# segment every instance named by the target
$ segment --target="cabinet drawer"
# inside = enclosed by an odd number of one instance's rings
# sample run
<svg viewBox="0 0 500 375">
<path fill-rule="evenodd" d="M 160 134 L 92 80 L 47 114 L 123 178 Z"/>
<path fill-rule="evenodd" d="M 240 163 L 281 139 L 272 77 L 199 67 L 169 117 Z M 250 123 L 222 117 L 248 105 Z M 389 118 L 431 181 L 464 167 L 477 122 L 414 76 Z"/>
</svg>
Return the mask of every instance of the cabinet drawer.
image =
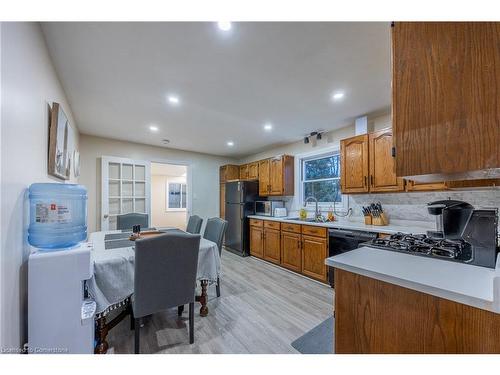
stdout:
<svg viewBox="0 0 500 375">
<path fill-rule="evenodd" d="M 263 226 L 263 222 L 262 220 L 254 219 L 250 219 L 249 223 L 251 227 L 252 226 L 257 227 L 261 227 Z"/>
<path fill-rule="evenodd" d="M 319 237 L 326 237 L 327 235 L 327 228 L 315 226 L 302 225 L 302 233 L 307 235 Z"/>
<path fill-rule="evenodd" d="M 264 221 L 264 228 L 268 228 L 275 229 L 279 230 L 280 228 L 280 222 L 275 221 L 271 221 L 268 220 Z"/>
<path fill-rule="evenodd" d="M 281 223 L 281 230 L 283 231 L 295 233 L 301 233 L 301 225 L 299 224 L 285 223 Z"/>
</svg>

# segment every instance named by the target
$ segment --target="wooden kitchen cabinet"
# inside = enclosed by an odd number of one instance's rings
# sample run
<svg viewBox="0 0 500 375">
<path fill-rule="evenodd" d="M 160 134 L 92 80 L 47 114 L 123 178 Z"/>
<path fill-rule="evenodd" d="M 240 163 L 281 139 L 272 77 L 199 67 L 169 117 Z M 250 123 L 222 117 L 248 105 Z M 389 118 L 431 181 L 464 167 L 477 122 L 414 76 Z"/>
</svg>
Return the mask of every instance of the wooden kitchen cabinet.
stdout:
<svg viewBox="0 0 500 375">
<path fill-rule="evenodd" d="M 264 240 L 263 234 L 264 234 L 262 226 L 250 226 L 250 255 L 253 256 L 260 258 L 263 258 L 264 256 L 263 250 L 264 246 Z"/>
<path fill-rule="evenodd" d="M 410 180 L 406 180 L 406 191 L 442 191 L 447 189 L 447 185 L 445 182 L 425 183 Z"/>
<path fill-rule="evenodd" d="M 288 232 L 282 230 L 281 235 L 281 265 L 291 270 L 298 272 L 302 272 L 302 250 L 301 252 L 302 244 L 302 237 L 300 233 Z"/>
<path fill-rule="evenodd" d="M 369 142 L 368 146 L 369 152 L 369 192 L 395 192 L 404 190 L 404 181 L 401 177 L 397 177 L 395 171 L 395 159 L 392 155 L 393 139 L 392 130 L 389 128 L 374 132 L 369 134 Z"/>
<path fill-rule="evenodd" d="M 328 255 L 328 237 L 318 237 L 307 235 L 302 235 L 302 273 L 305 275 L 319 280 L 325 282 L 327 281 L 327 267 L 324 262 Z"/>
<path fill-rule="evenodd" d="M 500 65 L 496 62 L 500 61 L 500 22 L 395 22 L 392 29 L 392 122 L 396 152 L 396 175 L 409 176 L 423 182 L 483 178 L 485 170 L 500 167 Z M 467 177 L 461 174 L 468 171 Z"/>
<path fill-rule="evenodd" d="M 225 183 L 221 183 L 220 185 L 219 194 L 220 192 L 219 198 L 220 212 L 220 216 L 223 220 L 225 217 Z"/>
<path fill-rule="evenodd" d="M 240 165 L 239 170 L 239 179 L 243 180 L 247 180 L 248 178 L 248 164 L 243 164 L 245 165 Z"/>
<path fill-rule="evenodd" d="M 263 236 L 264 239 L 263 244 L 263 259 L 264 259 L 273 263 L 280 264 L 281 252 L 281 234 L 279 229 L 275 229 L 267 227 L 264 227 L 264 231 Z"/>
<path fill-rule="evenodd" d="M 341 140 L 340 144 L 341 162 L 341 189 L 342 193 L 363 193 L 369 191 L 368 179 L 369 171 L 369 160 L 368 149 L 369 139 L 367 134 Z"/>
<path fill-rule="evenodd" d="M 262 196 L 266 196 L 269 194 L 270 184 L 270 173 L 269 175 L 270 167 L 270 159 L 266 159 L 264 160 L 259 161 L 259 195 Z"/>
<path fill-rule="evenodd" d="M 259 177 L 259 163 L 257 162 L 253 162 L 248 164 L 248 173 L 247 178 L 251 180 L 257 180 Z"/>
<path fill-rule="evenodd" d="M 238 165 L 231 165 L 227 164 L 229 165 L 224 165 L 220 167 L 219 171 L 220 183 L 225 183 L 226 181 L 237 180 L 239 179 L 240 171 L 240 169 Z"/>
<path fill-rule="evenodd" d="M 259 178 L 259 195 L 264 196 L 285 196 L 294 194 L 294 160 L 293 156 L 287 155 L 283 155 L 272 158 L 259 161 L 258 180 Z"/>
</svg>

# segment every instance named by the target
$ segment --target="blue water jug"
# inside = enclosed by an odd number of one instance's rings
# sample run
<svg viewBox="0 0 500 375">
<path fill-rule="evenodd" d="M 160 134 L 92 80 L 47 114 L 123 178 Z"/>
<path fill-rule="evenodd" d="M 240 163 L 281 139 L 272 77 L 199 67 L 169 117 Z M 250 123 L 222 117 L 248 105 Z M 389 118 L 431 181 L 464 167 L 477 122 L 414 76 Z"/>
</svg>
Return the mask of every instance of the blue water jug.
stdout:
<svg viewBox="0 0 500 375">
<path fill-rule="evenodd" d="M 75 246 L 80 242 L 86 240 L 87 234 L 87 191 L 84 186 L 73 184 L 51 183 L 36 183 L 31 185 L 29 189 L 30 211 L 30 223 L 28 231 L 28 242 L 33 246 L 45 250 L 53 250 Z"/>
</svg>

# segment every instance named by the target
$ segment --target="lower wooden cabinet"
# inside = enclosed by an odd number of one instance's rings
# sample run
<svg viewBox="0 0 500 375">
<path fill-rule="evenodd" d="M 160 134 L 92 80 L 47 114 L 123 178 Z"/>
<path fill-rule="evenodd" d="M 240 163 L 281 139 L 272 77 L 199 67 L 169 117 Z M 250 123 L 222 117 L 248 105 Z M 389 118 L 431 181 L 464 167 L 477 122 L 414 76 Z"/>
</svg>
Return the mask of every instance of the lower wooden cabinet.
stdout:
<svg viewBox="0 0 500 375">
<path fill-rule="evenodd" d="M 250 226 L 250 255 L 260 258 L 263 258 L 264 255 L 263 250 L 263 229 L 262 227 L 254 226 Z"/>
<path fill-rule="evenodd" d="M 293 271 L 326 283 L 328 280 L 328 269 L 324 262 L 328 255 L 328 233 L 327 228 L 318 226 L 304 225 L 292 223 L 281 223 L 277 221 L 266 220 L 250 219 L 250 255 L 251 255 L 282 266 Z"/>
<path fill-rule="evenodd" d="M 296 233 L 281 231 L 281 265 L 291 270 L 298 272 L 302 272 L 302 237 L 300 233 Z"/>
<path fill-rule="evenodd" d="M 307 235 L 302 235 L 302 273 L 307 276 L 323 281 L 327 281 L 327 267 L 324 262 L 328 255 L 328 238 L 315 237 Z"/>
<path fill-rule="evenodd" d="M 265 228 L 264 229 L 263 257 L 263 259 L 280 265 L 281 257 L 281 234 L 279 229 Z"/>
</svg>

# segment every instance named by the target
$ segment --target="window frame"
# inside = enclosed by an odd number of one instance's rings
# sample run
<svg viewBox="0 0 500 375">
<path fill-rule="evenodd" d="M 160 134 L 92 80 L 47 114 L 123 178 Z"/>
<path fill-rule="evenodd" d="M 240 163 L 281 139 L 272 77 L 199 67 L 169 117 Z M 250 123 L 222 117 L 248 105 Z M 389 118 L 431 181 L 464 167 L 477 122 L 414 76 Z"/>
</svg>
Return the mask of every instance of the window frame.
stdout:
<svg viewBox="0 0 500 375">
<path fill-rule="evenodd" d="M 304 183 L 312 181 L 321 181 L 338 180 L 340 185 L 341 175 L 340 164 L 339 167 L 339 177 L 317 179 L 313 180 L 305 180 L 305 174 L 306 162 L 309 161 L 321 159 L 334 155 L 340 155 L 340 151 L 339 147 L 334 147 L 334 148 L 319 150 L 315 152 L 301 155 L 298 155 L 299 163 L 299 174 L 298 179 L 299 195 L 298 199 L 299 207 L 304 207 L 304 201 L 305 199 L 304 194 L 305 188 Z M 344 213 L 348 211 L 348 196 L 341 193 L 341 201 L 335 203 L 335 210 Z M 318 202 L 318 205 L 323 211 L 334 205 L 334 202 Z M 315 202 L 308 202 L 305 207 L 307 209 L 315 209 Z"/>
<path fill-rule="evenodd" d="M 187 183 L 185 182 L 167 181 L 166 184 L 166 212 L 183 212 L 187 211 L 187 202 L 188 198 Z M 180 201 L 182 207 L 182 200 L 183 190 L 184 190 L 186 197 L 185 203 L 185 207 L 175 208 L 168 207 L 170 206 L 170 185 L 180 185 L 181 187 L 180 192 L 181 194 Z"/>
</svg>

